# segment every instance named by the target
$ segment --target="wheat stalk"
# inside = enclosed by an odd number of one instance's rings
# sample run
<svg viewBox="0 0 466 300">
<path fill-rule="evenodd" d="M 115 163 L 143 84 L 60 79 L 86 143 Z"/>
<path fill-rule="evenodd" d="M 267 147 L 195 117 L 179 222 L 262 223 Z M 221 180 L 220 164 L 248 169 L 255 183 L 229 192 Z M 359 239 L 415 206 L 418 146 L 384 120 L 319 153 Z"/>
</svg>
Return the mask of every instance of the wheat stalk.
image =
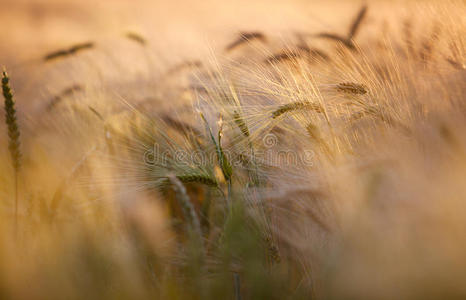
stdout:
<svg viewBox="0 0 466 300">
<path fill-rule="evenodd" d="M 236 272 L 235 271 L 233 275 L 234 279 L 234 283 L 235 295 L 235 300 L 240 300 L 242 299 L 241 294 L 241 288 L 240 277 L 238 273 Z"/>
<path fill-rule="evenodd" d="M 219 121 L 218 142 L 216 141 L 211 129 L 207 121 L 201 111 L 200 113 L 201 118 L 205 124 L 207 132 L 208 132 L 213 143 L 216 149 L 219 164 L 221 168 L 224 177 L 228 182 L 231 178 L 232 174 L 232 168 L 227 158 L 224 154 L 223 147 L 222 149 L 221 143 L 221 139 L 223 135 L 223 122 L 221 117 Z"/>
</svg>

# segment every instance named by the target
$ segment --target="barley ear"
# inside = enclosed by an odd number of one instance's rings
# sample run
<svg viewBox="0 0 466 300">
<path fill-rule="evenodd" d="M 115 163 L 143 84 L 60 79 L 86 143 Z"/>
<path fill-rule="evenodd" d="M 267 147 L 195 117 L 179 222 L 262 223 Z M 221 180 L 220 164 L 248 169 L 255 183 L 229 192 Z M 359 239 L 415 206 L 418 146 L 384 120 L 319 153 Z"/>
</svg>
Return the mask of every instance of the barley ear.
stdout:
<svg viewBox="0 0 466 300">
<path fill-rule="evenodd" d="M 363 95 L 368 93 L 368 88 L 363 84 L 356 83 L 352 82 L 344 82 L 336 85 L 336 90 L 345 94 Z"/>
<path fill-rule="evenodd" d="M 295 111 L 298 110 L 310 110 L 314 111 L 318 113 L 322 113 L 324 112 L 324 108 L 319 103 L 315 103 L 307 101 L 304 101 L 300 102 L 293 102 L 283 105 L 279 107 L 274 111 L 272 113 L 272 118 L 275 119 L 289 112 Z"/>
<path fill-rule="evenodd" d="M 20 137 L 20 133 L 16 117 L 16 111 L 14 105 L 14 101 L 11 89 L 9 85 L 9 77 L 4 69 L 2 79 L 2 87 L 3 95 L 5 100 L 6 122 L 8 130 L 8 134 L 9 138 L 8 146 L 12 159 L 12 163 L 14 168 L 15 178 L 15 232 L 17 232 L 18 224 L 18 174 L 20 167 L 21 157 L 19 135 Z"/>
<path fill-rule="evenodd" d="M 242 134 L 246 137 L 250 137 L 250 133 L 248 127 L 238 111 L 234 110 L 233 115 L 234 121 L 240 130 Z"/>
<path fill-rule="evenodd" d="M 17 122 L 15 104 L 10 86 L 9 85 L 9 77 L 4 69 L 2 80 L 2 87 L 3 95 L 5 100 L 4 104 L 6 113 L 6 122 L 8 129 L 9 143 L 8 147 L 11 154 L 13 166 L 16 172 L 19 170 L 21 164 L 20 139 L 19 141 L 20 133 L 19 128 Z"/>
<path fill-rule="evenodd" d="M 169 175 L 168 179 L 172 185 L 175 191 L 177 196 L 177 200 L 178 200 L 183 210 L 184 216 L 186 220 L 189 224 L 193 231 L 202 239 L 202 233 L 198 216 L 188 194 L 187 193 L 186 189 L 179 178 L 174 175 Z"/>
</svg>

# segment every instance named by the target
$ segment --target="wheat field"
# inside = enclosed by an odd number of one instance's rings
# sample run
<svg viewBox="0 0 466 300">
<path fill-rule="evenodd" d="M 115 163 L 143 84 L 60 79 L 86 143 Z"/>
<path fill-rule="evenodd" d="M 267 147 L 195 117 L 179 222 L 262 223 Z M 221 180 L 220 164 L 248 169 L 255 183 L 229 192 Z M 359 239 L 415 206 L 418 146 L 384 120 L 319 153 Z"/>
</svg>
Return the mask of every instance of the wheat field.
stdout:
<svg viewBox="0 0 466 300">
<path fill-rule="evenodd" d="M 204 0 L 157 1 L 0 0 L 2 88 L 3 111 L 0 121 L 0 299 L 466 299 L 466 2 L 461 0 L 327 0 Z"/>
</svg>

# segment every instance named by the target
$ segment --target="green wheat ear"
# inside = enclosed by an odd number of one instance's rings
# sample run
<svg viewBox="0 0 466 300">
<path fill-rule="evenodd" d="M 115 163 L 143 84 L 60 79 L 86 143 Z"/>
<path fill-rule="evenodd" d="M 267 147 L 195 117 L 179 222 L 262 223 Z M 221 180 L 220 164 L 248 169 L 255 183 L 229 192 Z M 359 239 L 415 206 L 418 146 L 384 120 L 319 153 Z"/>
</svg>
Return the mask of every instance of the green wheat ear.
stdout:
<svg viewBox="0 0 466 300">
<path fill-rule="evenodd" d="M 16 172 L 19 170 L 21 163 L 20 140 L 19 142 L 20 133 L 17 121 L 16 115 L 15 104 L 10 86 L 9 85 L 9 78 L 5 70 L 3 70 L 2 85 L 3 95 L 5 100 L 4 104 L 6 113 L 6 123 L 8 128 L 9 144 L 9 150 L 11 154 L 13 166 Z"/>
</svg>

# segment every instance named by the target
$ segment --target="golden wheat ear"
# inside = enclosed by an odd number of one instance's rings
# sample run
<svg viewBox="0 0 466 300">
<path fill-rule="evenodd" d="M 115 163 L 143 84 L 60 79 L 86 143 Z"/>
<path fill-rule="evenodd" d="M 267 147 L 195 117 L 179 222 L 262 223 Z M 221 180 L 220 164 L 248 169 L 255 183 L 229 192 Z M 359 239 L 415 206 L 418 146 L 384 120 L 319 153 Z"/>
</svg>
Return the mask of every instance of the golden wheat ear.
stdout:
<svg viewBox="0 0 466 300">
<path fill-rule="evenodd" d="M 286 104 L 283 105 L 279 107 L 274 111 L 272 113 L 272 118 L 275 119 L 287 113 L 298 110 L 309 110 L 314 111 L 317 113 L 323 113 L 324 109 L 320 103 L 316 103 L 307 101 L 301 101 L 299 102 L 293 102 Z"/>
<path fill-rule="evenodd" d="M 336 85 L 336 90 L 343 93 L 348 94 L 362 95 L 366 94 L 368 89 L 365 85 L 357 83 L 351 82 L 344 82 Z"/>
</svg>

